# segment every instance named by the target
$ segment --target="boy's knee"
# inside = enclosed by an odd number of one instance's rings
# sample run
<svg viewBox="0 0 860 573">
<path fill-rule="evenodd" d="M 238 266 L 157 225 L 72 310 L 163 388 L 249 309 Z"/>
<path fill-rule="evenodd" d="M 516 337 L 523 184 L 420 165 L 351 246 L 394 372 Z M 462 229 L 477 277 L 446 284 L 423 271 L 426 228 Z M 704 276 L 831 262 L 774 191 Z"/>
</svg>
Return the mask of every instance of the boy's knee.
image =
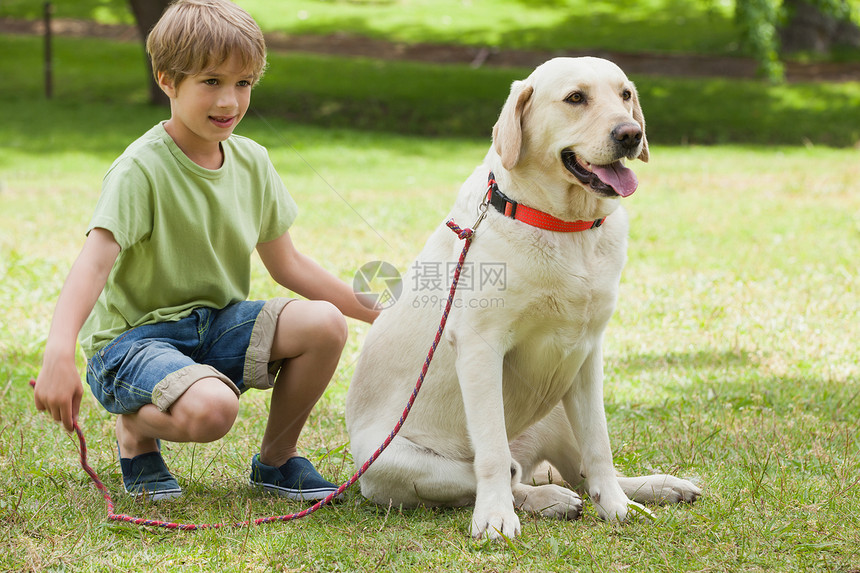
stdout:
<svg viewBox="0 0 860 573">
<path fill-rule="evenodd" d="M 345 317 L 335 306 L 330 303 L 322 301 L 318 301 L 319 325 L 319 330 L 321 338 L 327 341 L 334 347 L 340 350 L 345 346 L 348 336 L 348 328 Z"/>
<path fill-rule="evenodd" d="M 308 346 L 318 348 L 331 348 L 340 351 L 346 343 L 348 335 L 348 329 L 345 317 L 334 305 L 326 301 L 306 301 L 307 306 L 303 308 L 304 317 L 301 332 Z M 284 319 L 290 322 L 290 317 Z"/>
<path fill-rule="evenodd" d="M 341 312 L 331 303 L 324 301 L 297 301 L 287 306 L 279 317 L 276 332 L 272 342 L 271 360 L 277 360 L 287 358 L 294 358 L 308 353 L 316 355 L 340 355 L 347 341 L 348 331 L 346 320 Z"/>
<path fill-rule="evenodd" d="M 238 415 L 239 401 L 235 393 L 218 378 L 204 378 L 192 385 L 174 406 L 175 413 L 185 416 L 187 421 L 187 427 L 191 440 L 195 442 L 210 442 L 221 438 L 230 430 Z"/>
</svg>

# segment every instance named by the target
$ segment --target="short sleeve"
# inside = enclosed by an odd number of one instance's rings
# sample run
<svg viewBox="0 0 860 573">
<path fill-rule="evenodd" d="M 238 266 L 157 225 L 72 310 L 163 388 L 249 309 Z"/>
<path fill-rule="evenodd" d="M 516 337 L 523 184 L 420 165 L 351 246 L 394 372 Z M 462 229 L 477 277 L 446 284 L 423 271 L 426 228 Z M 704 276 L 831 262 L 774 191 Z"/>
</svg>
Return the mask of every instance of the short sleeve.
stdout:
<svg viewBox="0 0 860 573">
<path fill-rule="evenodd" d="M 269 159 L 266 161 L 268 171 L 266 185 L 266 207 L 263 212 L 258 242 L 262 243 L 274 240 L 283 235 L 295 221 L 298 213 L 298 207 Z"/>
<path fill-rule="evenodd" d="M 102 190 L 86 233 L 97 227 L 106 229 L 112 233 L 119 246 L 124 250 L 144 239 L 151 234 L 153 222 L 152 186 L 145 174 L 134 160 L 127 158 L 120 158 L 109 170 L 103 179 Z"/>
</svg>

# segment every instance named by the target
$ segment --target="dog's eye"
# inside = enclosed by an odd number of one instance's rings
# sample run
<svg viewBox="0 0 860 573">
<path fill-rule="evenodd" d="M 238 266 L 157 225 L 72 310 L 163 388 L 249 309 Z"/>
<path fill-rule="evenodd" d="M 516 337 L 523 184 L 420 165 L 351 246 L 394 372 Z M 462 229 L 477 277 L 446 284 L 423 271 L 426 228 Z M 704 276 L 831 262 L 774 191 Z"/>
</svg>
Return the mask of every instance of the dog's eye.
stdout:
<svg viewBox="0 0 860 573">
<path fill-rule="evenodd" d="M 577 91 L 570 94 L 565 100 L 566 102 L 574 104 L 580 104 L 585 102 L 585 95 L 581 92 Z"/>
<path fill-rule="evenodd" d="M 632 94 L 631 90 L 629 90 L 625 89 L 622 93 L 622 98 L 624 101 L 628 101 L 632 98 Z"/>
</svg>

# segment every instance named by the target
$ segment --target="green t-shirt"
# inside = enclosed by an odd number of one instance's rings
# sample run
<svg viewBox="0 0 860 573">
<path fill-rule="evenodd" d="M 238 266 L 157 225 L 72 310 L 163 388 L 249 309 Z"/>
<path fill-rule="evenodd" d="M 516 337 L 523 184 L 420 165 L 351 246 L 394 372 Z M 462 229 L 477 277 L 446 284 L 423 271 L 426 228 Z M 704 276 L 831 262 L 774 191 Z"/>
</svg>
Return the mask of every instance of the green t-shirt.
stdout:
<svg viewBox="0 0 860 573">
<path fill-rule="evenodd" d="M 98 227 L 111 231 L 121 250 L 104 289 L 80 334 L 81 345 L 88 358 L 125 330 L 141 325 L 182 319 L 197 307 L 221 308 L 247 298 L 250 287 L 251 254 L 258 243 L 274 240 L 287 231 L 297 215 L 297 207 L 271 163 L 265 148 L 244 137 L 233 135 L 222 144 L 224 163 L 218 170 L 206 169 L 191 162 L 159 123 L 129 146 L 110 168 L 104 179 L 101 194 L 88 230 Z"/>
</svg>

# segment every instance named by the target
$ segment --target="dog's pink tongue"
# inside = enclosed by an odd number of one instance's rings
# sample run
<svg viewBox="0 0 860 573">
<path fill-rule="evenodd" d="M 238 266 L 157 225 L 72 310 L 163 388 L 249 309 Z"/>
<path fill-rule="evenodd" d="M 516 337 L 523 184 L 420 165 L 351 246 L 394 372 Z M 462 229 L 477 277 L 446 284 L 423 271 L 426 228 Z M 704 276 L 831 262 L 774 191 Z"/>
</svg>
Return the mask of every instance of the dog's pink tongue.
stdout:
<svg viewBox="0 0 860 573">
<path fill-rule="evenodd" d="M 638 180 L 634 172 L 630 169 L 623 165 L 620 160 L 608 165 L 591 165 L 592 172 L 598 176 L 602 181 L 613 188 L 621 197 L 627 197 L 633 194 L 636 190 L 638 186 Z"/>
</svg>

